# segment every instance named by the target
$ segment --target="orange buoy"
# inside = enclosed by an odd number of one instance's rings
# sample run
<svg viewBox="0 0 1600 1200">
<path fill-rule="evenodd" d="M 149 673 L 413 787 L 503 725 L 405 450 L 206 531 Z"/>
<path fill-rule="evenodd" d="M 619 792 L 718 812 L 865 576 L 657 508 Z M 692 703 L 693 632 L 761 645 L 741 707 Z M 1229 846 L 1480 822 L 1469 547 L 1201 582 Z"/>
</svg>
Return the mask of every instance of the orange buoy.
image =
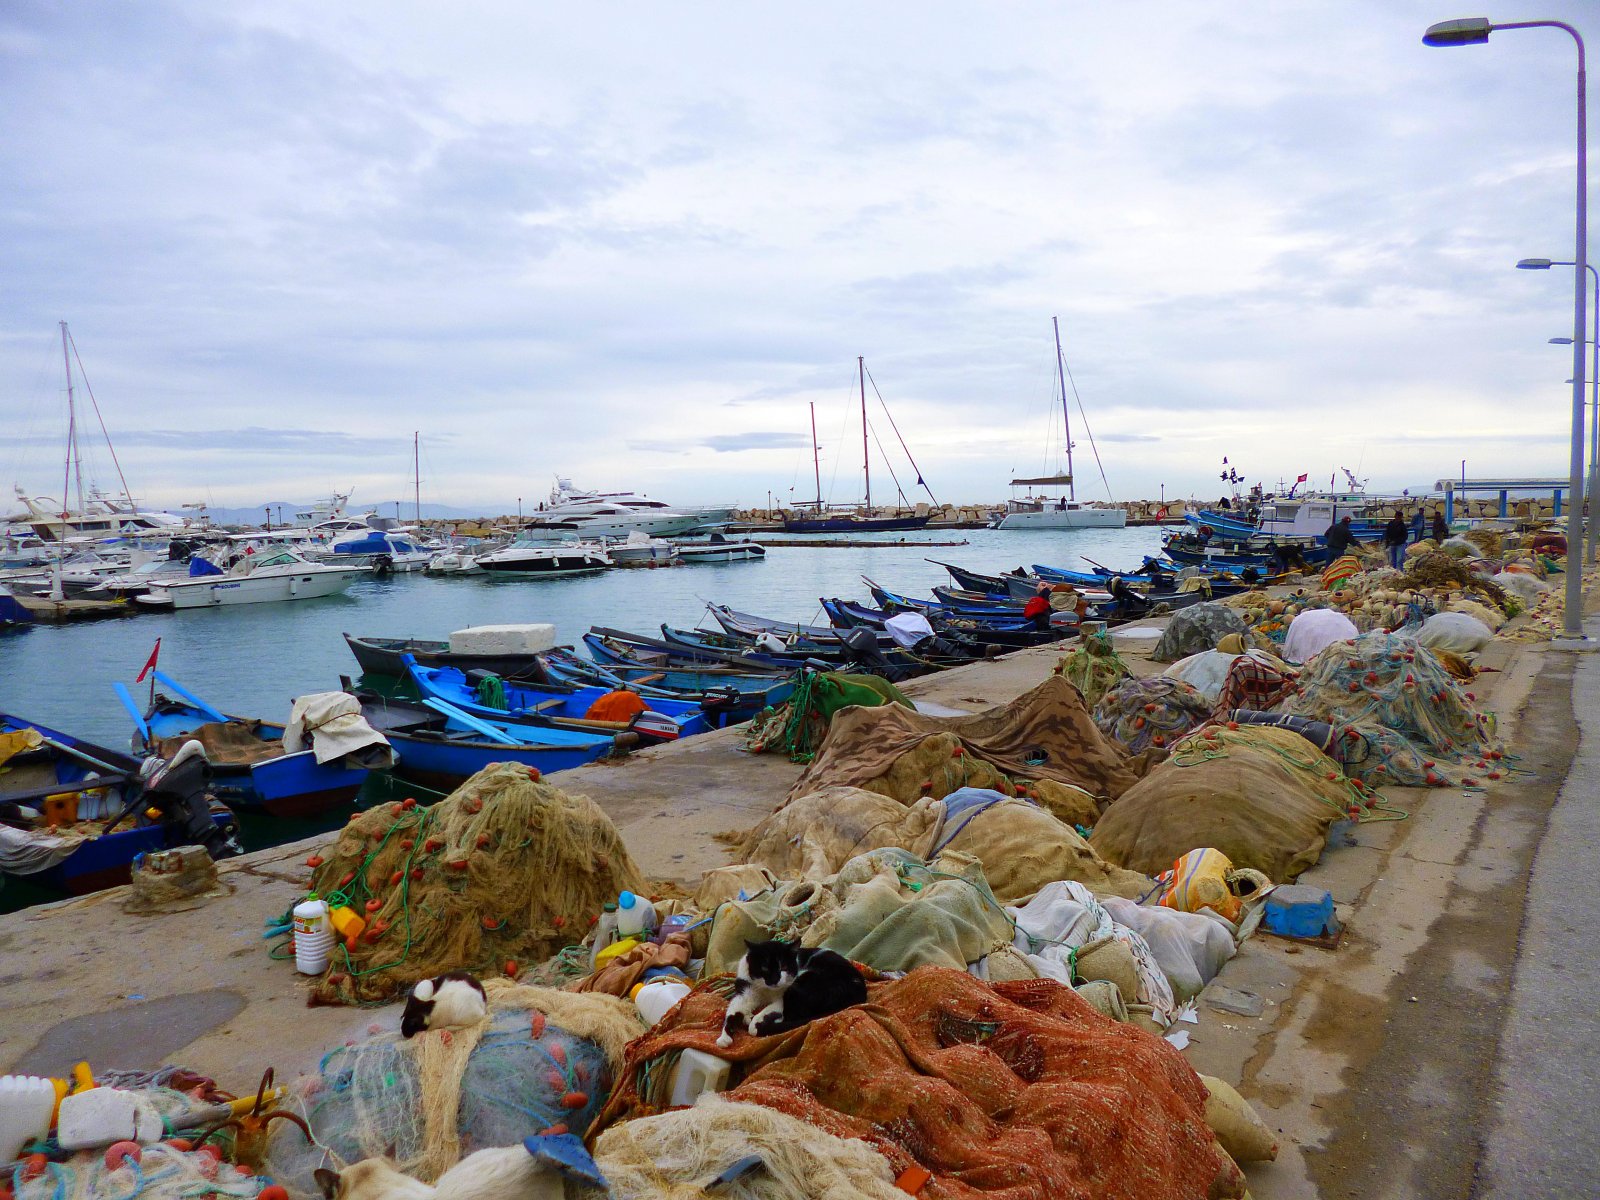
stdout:
<svg viewBox="0 0 1600 1200">
<path fill-rule="evenodd" d="M 580 1109 L 589 1103 L 589 1097 L 587 1093 L 576 1091 L 572 1091 L 563 1096 L 561 1102 L 562 1106 L 570 1110 Z"/>
<path fill-rule="evenodd" d="M 325 860 L 321 855 L 311 855 L 305 861 L 305 865 L 313 870 L 322 866 Z"/>
<path fill-rule="evenodd" d="M 518 972 L 518 964 L 516 960 L 512 959 L 508 959 L 503 965 L 504 974 L 509 978 L 515 978 Z"/>
</svg>

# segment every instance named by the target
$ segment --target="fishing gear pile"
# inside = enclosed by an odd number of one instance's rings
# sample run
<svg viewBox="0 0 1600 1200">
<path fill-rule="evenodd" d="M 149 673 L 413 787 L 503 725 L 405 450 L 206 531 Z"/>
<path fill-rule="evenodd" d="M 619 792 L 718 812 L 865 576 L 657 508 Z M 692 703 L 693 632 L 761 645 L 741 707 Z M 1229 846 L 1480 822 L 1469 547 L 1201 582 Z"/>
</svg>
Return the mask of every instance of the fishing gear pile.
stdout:
<svg viewBox="0 0 1600 1200">
<path fill-rule="evenodd" d="M 622 890 L 648 891 L 614 824 L 594 802 L 540 781 L 536 769 L 503 762 L 483 769 L 437 805 L 422 808 L 409 800 L 381 805 L 356 815 L 327 850 L 307 861 L 315 869 L 311 887 L 328 902 L 338 929 L 341 907 L 354 916 L 362 928 L 334 945 L 330 967 L 314 988 L 314 1001 L 336 1003 L 385 1001 L 399 996 L 419 980 L 460 968 L 484 977 L 515 976 L 518 965 L 542 961 L 585 934 L 591 916 Z"/>
<path fill-rule="evenodd" d="M 1095 711 L 1095 723 L 1103 733 L 1126 746 L 1135 753 L 1168 747 L 1209 719 L 1213 705 L 1194 686 L 1182 680 L 1166 676 L 1128 679 L 1102 698 Z"/>
</svg>

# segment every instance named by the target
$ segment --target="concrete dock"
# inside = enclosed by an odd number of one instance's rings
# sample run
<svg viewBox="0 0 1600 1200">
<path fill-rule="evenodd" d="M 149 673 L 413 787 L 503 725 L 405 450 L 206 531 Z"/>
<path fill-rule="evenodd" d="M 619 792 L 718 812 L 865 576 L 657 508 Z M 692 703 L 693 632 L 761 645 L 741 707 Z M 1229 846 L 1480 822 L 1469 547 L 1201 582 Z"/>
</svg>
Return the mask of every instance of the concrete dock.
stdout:
<svg viewBox="0 0 1600 1200">
<path fill-rule="evenodd" d="M 1495 711 L 1523 772 L 1488 789 L 1387 789 L 1408 820 L 1358 825 L 1300 880 L 1332 891 L 1348 928 L 1339 950 L 1320 950 L 1260 935 L 1249 940 L 1202 997 L 1186 1055 L 1197 1069 L 1234 1082 L 1283 1138 L 1279 1161 L 1248 1169 L 1255 1198 L 1590 1195 L 1589 1165 L 1600 1155 L 1594 1100 L 1600 1093 L 1600 1066 L 1581 1047 L 1593 1038 L 1594 963 L 1600 960 L 1600 901 L 1578 873 L 1593 854 L 1597 744 L 1575 717 L 1575 698 L 1600 697 L 1600 657 L 1498 641 L 1480 659 L 1479 703 Z M 313 1068 L 326 1049 L 397 1021 L 398 1009 L 306 1008 L 307 985 L 288 962 L 270 960 L 261 925 L 295 901 L 310 875 L 302 862 L 325 837 L 252 854 L 221 867 L 231 893 L 184 912 L 142 918 L 122 912 L 125 889 L 0 917 L 0 1070 L 56 1072 L 84 1057 L 96 1068 L 182 1063 L 242 1092 L 272 1065 L 280 1078 Z M 554 777 L 566 789 L 591 795 L 614 819 L 643 871 L 655 878 L 687 881 L 728 861 L 715 835 L 751 826 L 781 801 L 801 769 L 778 757 L 745 754 L 736 728 Z M 918 680 L 904 688 L 922 707 L 970 713 L 1008 700 L 1037 684 L 1057 662 L 1060 648 L 1038 648 Z M 1154 641 L 1135 628 L 1118 631 L 1117 648 L 1138 675 L 1158 671 L 1143 655 Z M 1210 1006 L 1222 987 L 1261 998 L 1262 1015 L 1250 1018 Z"/>
</svg>

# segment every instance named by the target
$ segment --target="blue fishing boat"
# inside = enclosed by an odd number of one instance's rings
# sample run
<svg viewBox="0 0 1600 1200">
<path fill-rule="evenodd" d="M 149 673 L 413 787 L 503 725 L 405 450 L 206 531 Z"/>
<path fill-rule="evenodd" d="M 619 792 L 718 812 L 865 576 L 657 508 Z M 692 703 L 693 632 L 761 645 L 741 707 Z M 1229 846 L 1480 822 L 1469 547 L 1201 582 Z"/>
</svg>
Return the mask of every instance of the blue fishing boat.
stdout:
<svg viewBox="0 0 1600 1200">
<path fill-rule="evenodd" d="M 398 757 L 397 772 L 405 778 L 446 793 L 489 765 L 510 761 L 549 775 L 623 753 L 638 742 L 633 734 L 612 735 L 536 726 L 514 726 L 483 721 L 436 699 L 424 705 L 365 692 L 355 693 L 367 722 L 385 735 Z"/>
<path fill-rule="evenodd" d="M 200 789 L 167 788 L 160 776 L 140 780 L 141 760 L 11 714 L 0 713 L 0 874 L 51 892 L 80 895 L 129 882 L 132 861 L 140 854 L 187 844 L 202 844 L 217 858 L 240 852 L 232 837 L 234 816 L 224 808 L 208 806 Z"/>
<path fill-rule="evenodd" d="M 668 670 L 619 664 L 604 666 L 560 649 L 543 655 L 544 672 L 555 682 L 576 686 L 599 686 L 612 689 L 629 688 L 646 697 L 673 698 L 697 703 L 715 722 L 730 724 L 787 700 L 794 687 L 793 679 L 711 670 Z"/>
<path fill-rule="evenodd" d="M 669 741 L 708 730 L 712 726 L 697 703 L 668 698 L 635 696 L 644 707 L 626 719 L 608 718 L 605 714 L 618 689 L 596 686 L 562 688 L 527 684 L 486 676 L 484 693 L 462 672 L 452 667 L 423 667 L 407 655 L 406 663 L 410 680 L 424 699 L 438 699 L 482 720 L 511 725 L 541 727 L 605 733 L 632 732 L 649 741 Z"/>
<path fill-rule="evenodd" d="M 213 792 L 239 811 L 259 811 L 275 817 L 301 817 L 319 814 L 353 801 L 373 768 L 355 755 L 319 764 L 314 748 L 285 752 L 285 724 L 226 715 L 161 672 L 154 671 L 155 680 L 166 692 L 155 692 L 152 703 L 142 714 L 121 683 L 112 685 L 135 725 L 134 752 L 170 759 L 187 740 L 200 741 L 213 776 Z M 374 755 L 386 767 L 392 755 Z"/>
<path fill-rule="evenodd" d="M 27 628 L 34 622 L 33 613 L 19 602 L 7 589 L 0 585 L 0 631 L 16 628 Z"/>
</svg>

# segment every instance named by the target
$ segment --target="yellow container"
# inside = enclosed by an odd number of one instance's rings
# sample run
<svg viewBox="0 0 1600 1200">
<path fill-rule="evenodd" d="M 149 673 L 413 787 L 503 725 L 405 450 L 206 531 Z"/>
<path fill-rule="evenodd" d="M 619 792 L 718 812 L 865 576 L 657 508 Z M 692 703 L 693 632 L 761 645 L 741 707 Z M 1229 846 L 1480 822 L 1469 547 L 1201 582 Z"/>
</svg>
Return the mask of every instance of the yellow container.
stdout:
<svg viewBox="0 0 1600 1200">
<path fill-rule="evenodd" d="M 360 936 L 366 926 L 366 921 L 349 906 L 339 906 L 331 909 L 329 918 L 340 939 L 347 941 L 351 938 Z"/>
<path fill-rule="evenodd" d="M 1233 864 L 1222 852 L 1213 848 L 1200 848 L 1189 852 L 1175 862 L 1165 891 L 1159 901 L 1161 906 L 1188 912 L 1197 912 L 1203 908 L 1209 908 L 1230 921 L 1238 921 L 1242 911 L 1241 901 L 1228 887 L 1226 876 Z"/>
<path fill-rule="evenodd" d="M 597 968 L 607 963 L 622 954 L 641 944 L 638 938 L 629 937 L 613 942 L 599 951 L 595 959 Z"/>
</svg>

